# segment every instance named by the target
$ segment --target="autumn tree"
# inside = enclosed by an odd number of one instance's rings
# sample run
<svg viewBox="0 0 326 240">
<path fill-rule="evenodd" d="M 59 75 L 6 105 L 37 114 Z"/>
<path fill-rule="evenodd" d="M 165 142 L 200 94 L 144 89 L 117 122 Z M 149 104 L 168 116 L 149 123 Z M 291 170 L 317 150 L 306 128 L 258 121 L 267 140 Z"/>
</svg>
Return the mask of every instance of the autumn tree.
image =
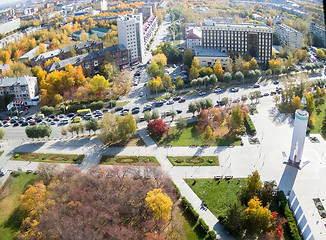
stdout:
<svg viewBox="0 0 326 240">
<path fill-rule="evenodd" d="M 257 170 L 247 177 L 247 184 L 245 188 L 243 188 L 242 194 L 241 198 L 244 203 L 246 203 L 254 196 L 258 196 L 260 190 L 262 186 L 262 183 L 260 179 L 260 176 Z"/>
<path fill-rule="evenodd" d="M 207 126 L 204 134 L 204 138 L 206 142 L 207 143 L 211 141 L 213 137 L 213 133 L 211 127 L 209 126 Z"/>
<path fill-rule="evenodd" d="M 102 76 L 97 74 L 89 81 L 89 86 L 96 99 L 102 99 L 107 90 L 109 89 L 110 85 L 106 79 Z"/>
<path fill-rule="evenodd" d="M 234 108 L 233 108 L 231 112 L 230 125 L 231 123 L 231 129 L 236 130 L 237 130 L 242 126 L 244 118 L 242 109 L 238 106 Z"/>
<path fill-rule="evenodd" d="M 162 192 L 162 189 L 158 188 L 160 189 L 152 189 L 154 190 L 148 192 L 145 200 L 152 211 L 155 218 L 164 220 L 165 222 L 169 221 L 170 217 L 170 213 L 172 208 L 173 203 L 168 195 Z"/>
<path fill-rule="evenodd" d="M 168 128 L 165 123 L 162 119 L 159 119 L 152 121 L 148 123 L 147 127 L 148 133 L 156 137 L 161 138 L 163 135 L 168 129 Z"/>
<path fill-rule="evenodd" d="M 307 102 L 306 105 L 306 109 L 310 116 L 311 116 L 313 112 L 314 112 L 316 108 L 314 100 L 313 95 L 312 93 L 308 94 L 310 93 L 305 93 L 306 101 Z"/>
<path fill-rule="evenodd" d="M 255 58 L 252 58 L 250 61 L 250 68 L 251 70 L 255 70 L 258 69 L 258 64 Z"/>
<path fill-rule="evenodd" d="M 189 75 L 190 80 L 191 80 L 195 79 L 199 77 L 199 71 L 200 67 L 198 59 L 195 56 L 192 61 L 192 62 Z"/>
<path fill-rule="evenodd" d="M 300 101 L 301 101 L 300 97 L 296 96 L 297 97 L 294 97 L 291 104 L 293 111 L 294 113 L 299 107 L 300 109 Z"/>
<path fill-rule="evenodd" d="M 270 230 L 273 218 L 271 211 L 267 208 L 263 207 L 260 200 L 255 196 L 248 202 L 248 207 L 245 211 L 246 225 L 249 232 L 249 233 L 253 234 L 257 234 Z"/>
<path fill-rule="evenodd" d="M 216 75 L 219 80 L 222 80 L 224 74 L 224 70 L 222 68 L 221 63 L 220 61 L 216 61 L 214 66 L 213 69 L 214 74 Z"/>
</svg>

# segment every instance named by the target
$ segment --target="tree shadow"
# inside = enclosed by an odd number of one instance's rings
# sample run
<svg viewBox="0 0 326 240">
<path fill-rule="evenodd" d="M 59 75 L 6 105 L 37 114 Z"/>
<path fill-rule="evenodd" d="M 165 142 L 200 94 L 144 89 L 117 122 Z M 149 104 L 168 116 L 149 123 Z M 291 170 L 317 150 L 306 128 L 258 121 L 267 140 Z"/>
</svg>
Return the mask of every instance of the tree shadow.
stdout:
<svg viewBox="0 0 326 240">
<path fill-rule="evenodd" d="M 193 229 L 196 234 L 199 240 L 200 239 L 205 239 L 206 235 L 207 235 L 206 233 L 200 225 L 197 219 L 195 219 L 189 209 L 184 210 L 181 206 L 183 212 L 182 214 L 185 219 Z"/>
<path fill-rule="evenodd" d="M 289 126 L 293 126 L 294 122 L 293 119 L 290 114 L 285 114 L 280 112 L 277 108 L 278 107 L 274 107 L 267 112 L 269 112 L 269 116 L 272 121 L 278 125 L 288 124 Z"/>
<path fill-rule="evenodd" d="M 17 207 L 16 207 L 12 214 L 10 216 L 4 224 L 3 226 L 6 228 L 9 228 L 14 231 L 17 232 L 20 228 L 24 219 L 28 216 L 24 210 L 19 206 Z"/>
</svg>

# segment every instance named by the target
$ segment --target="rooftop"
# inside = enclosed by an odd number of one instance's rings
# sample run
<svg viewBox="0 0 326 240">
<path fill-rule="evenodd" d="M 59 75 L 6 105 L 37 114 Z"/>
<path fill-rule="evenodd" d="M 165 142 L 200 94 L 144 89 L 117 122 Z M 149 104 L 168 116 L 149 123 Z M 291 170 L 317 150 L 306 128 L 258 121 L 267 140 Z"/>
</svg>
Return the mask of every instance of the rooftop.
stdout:
<svg viewBox="0 0 326 240">
<path fill-rule="evenodd" d="M 202 31 L 201 31 L 197 29 L 193 28 L 193 29 L 188 30 L 186 34 L 186 39 L 201 39 L 202 37 Z"/>
<path fill-rule="evenodd" d="M 83 62 L 94 59 L 98 58 L 99 56 L 103 56 L 103 55 L 115 53 L 115 52 L 127 50 L 122 44 L 120 44 L 118 45 L 103 49 L 97 51 L 84 54 L 53 63 L 45 68 L 46 71 L 50 72 L 63 68 L 67 65 L 69 64 L 74 65 L 78 64 L 79 62 Z"/>
<path fill-rule="evenodd" d="M 59 49 L 58 49 L 44 53 L 40 54 L 34 58 L 33 59 L 34 61 L 38 61 L 42 59 L 47 59 L 53 57 L 54 57 L 65 52 L 68 52 L 73 48 L 77 50 L 78 49 L 82 49 L 88 47 L 89 47 L 96 44 L 100 44 L 102 42 L 96 41 L 87 41 L 85 42 L 76 44 Z"/>
<path fill-rule="evenodd" d="M 19 86 L 26 86 L 30 84 L 28 83 L 32 80 L 36 81 L 38 79 L 35 77 L 27 76 L 23 76 L 21 77 L 17 77 L 5 78 L 1 78 L 0 81 L 0 87 L 9 87 L 21 85 Z"/>
<path fill-rule="evenodd" d="M 209 27 L 213 26 L 217 27 L 235 29 L 242 29 L 267 30 L 272 30 L 269 26 L 265 25 L 249 24 L 245 24 L 227 23 L 221 23 L 211 20 L 204 20 L 201 25 L 203 27 Z"/>
<path fill-rule="evenodd" d="M 198 56 L 203 56 L 201 57 L 208 56 L 225 57 L 229 56 L 228 55 L 228 53 L 224 52 L 222 52 L 218 49 L 207 49 L 200 46 L 196 46 L 198 47 L 195 47 L 195 55 Z"/>
</svg>

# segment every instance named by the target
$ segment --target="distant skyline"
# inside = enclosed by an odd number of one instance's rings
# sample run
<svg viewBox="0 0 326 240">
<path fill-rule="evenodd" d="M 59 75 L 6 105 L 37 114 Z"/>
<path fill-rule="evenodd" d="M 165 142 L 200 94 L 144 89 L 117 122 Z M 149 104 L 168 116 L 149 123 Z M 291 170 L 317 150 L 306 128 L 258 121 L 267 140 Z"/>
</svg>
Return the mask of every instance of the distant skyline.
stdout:
<svg viewBox="0 0 326 240">
<path fill-rule="evenodd" d="M 0 7 L 13 4 L 14 3 L 21 2 L 24 0 L 0 0 Z"/>
</svg>

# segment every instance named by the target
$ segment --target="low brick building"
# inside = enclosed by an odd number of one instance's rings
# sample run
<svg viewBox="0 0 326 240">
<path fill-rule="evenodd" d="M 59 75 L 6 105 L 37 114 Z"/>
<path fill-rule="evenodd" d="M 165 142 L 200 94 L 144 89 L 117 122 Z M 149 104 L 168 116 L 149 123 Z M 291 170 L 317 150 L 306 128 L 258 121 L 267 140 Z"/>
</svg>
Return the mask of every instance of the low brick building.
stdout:
<svg viewBox="0 0 326 240">
<path fill-rule="evenodd" d="M 60 61 L 53 63 L 44 69 L 48 72 L 52 72 L 56 70 L 63 70 L 66 65 L 70 64 L 74 66 L 78 66 L 80 65 L 83 69 L 85 71 L 92 75 L 98 73 L 98 66 L 105 62 L 105 61 L 109 61 L 115 64 L 118 68 L 122 69 L 129 66 L 129 59 L 128 50 L 122 45 L 118 45 L 103 49 L 97 51 L 88 53 L 77 56 Z"/>
<path fill-rule="evenodd" d="M 73 55 L 79 55 L 84 54 L 102 49 L 103 49 L 103 43 L 99 41 L 87 41 L 82 43 L 76 44 L 59 49 L 40 54 L 37 56 L 31 59 L 31 60 L 33 67 L 37 65 L 42 66 L 43 66 L 46 61 L 55 57 L 59 58 L 61 60 L 67 59 L 73 57 Z"/>
</svg>

